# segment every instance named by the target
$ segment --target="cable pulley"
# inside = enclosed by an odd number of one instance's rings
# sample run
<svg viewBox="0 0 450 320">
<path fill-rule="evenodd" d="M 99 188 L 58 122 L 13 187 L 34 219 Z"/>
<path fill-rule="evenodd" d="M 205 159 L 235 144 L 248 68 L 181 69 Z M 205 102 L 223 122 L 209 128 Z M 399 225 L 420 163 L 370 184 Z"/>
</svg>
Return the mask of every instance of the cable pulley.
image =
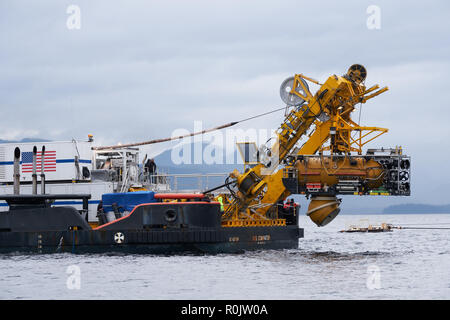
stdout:
<svg viewBox="0 0 450 320">
<path fill-rule="evenodd" d="M 299 96 L 293 93 L 291 93 L 293 86 L 294 88 L 295 77 L 290 77 L 283 81 L 280 87 L 280 96 L 283 102 L 290 106 L 299 106 L 301 105 L 306 101 L 303 99 Z M 306 92 L 305 91 L 301 85 L 298 85 L 295 89 L 295 91 L 301 94 L 301 95 L 306 96 Z M 305 86 L 309 91 L 309 88 L 307 82 L 302 79 L 301 80 Z"/>
</svg>

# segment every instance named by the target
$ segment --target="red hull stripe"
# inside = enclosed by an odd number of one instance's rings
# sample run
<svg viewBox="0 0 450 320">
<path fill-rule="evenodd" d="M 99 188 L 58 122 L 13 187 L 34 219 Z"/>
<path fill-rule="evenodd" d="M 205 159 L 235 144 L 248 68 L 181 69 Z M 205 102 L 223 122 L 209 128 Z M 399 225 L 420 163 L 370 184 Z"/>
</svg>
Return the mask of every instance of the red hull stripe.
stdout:
<svg viewBox="0 0 450 320">
<path fill-rule="evenodd" d="M 156 199 L 188 199 L 201 198 L 205 197 L 204 194 L 186 194 L 178 193 L 180 194 L 172 193 L 165 193 L 167 194 L 162 193 L 158 193 L 154 195 L 155 200 Z"/>
</svg>

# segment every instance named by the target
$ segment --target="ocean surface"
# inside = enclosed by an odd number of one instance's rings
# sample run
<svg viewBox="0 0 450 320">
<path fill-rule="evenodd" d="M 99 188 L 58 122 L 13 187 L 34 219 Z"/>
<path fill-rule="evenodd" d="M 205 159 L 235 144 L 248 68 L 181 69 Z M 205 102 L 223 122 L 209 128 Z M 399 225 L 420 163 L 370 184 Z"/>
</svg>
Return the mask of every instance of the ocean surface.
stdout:
<svg viewBox="0 0 450 320">
<path fill-rule="evenodd" d="M 305 238 L 299 240 L 299 249 L 249 252 L 240 254 L 158 256 L 154 255 L 75 255 L 71 253 L 43 255 L 22 255 L 16 254 L 0 255 L 0 299 L 227 299 L 450 299 L 450 230 L 426 230 L 406 229 L 383 233 L 338 233 L 351 224 L 377 224 L 384 222 L 405 226 L 419 223 L 427 227 L 450 227 L 450 214 L 397 215 L 340 215 L 328 226 L 318 228 L 305 216 L 300 217 L 300 224 L 305 230 Z"/>
</svg>

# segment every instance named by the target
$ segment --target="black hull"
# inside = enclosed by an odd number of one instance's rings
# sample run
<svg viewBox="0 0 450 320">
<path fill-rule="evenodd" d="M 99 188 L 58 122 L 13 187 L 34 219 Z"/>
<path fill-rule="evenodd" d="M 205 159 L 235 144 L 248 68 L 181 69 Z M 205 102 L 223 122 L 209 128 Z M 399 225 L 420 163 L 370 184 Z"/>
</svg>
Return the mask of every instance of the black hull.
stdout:
<svg viewBox="0 0 450 320">
<path fill-rule="evenodd" d="M 192 230 L 140 230 L 84 230 L 62 231 L 28 232 L 0 232 L 0 253 L 22 252 L 27 253 L 60 253 L 64 252 L 77 253 L 131 253 L 154 254 L 168 254 L 188 252 L 195 252 L 216 254 L 217 253 L 238 253 L 249 250 L 286 249 L 298 248 L 298 239 L 303 237 L 303 230 L 295 225 L 290 226 L 270 227 L 232 227 L 208 228 Z"/>
<path fill-rule="evenodd" d="M 174 202 L 155 202 L 136 205 L 130 213 L 107 222 L 101 222 L 100 226 L 92 229 L 79 212 L 72 207 L 50 207 L 48 201 L 56 198 L 69 197 L 80 197 L 86 200 L 90 195 L 50 195 L 10 196 L 6 195 L 2 197 L 9 202 L 10 211 L 0 213 L 0 253 L 13 252 L 46 253 L 68 252 L 77 253 L 109 253 L 114 252 L 167 254 L 184 252 L 235 253 L 247 250 L 298 248 L 298 238 L 303 237 L 303 229 L 298 228 L 298 219 L 285 220 L 291 224 L 284 226 L 264 226 L 222 227 L 222 214 L 219 203 L 202 201 Z"/>
</svg>

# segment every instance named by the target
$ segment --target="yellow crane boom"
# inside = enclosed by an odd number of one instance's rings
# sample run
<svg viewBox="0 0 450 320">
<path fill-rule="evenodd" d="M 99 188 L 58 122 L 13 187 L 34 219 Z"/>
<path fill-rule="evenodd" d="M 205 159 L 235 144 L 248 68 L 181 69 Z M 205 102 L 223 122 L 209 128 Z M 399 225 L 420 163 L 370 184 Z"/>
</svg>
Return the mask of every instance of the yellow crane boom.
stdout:
<svg viewBox="0 0 450 320">
<path fill-rule="evenodd" d="M 226 207 L 223 221 L 223 226 L 236 226 L 241 225 L 247 221 L 258 221 L 258 225 L 279 225 L 284 223 L 278 217 L 276 204 L 290 195 L 290 191 L 283 185 L 283 178 L 287 169 L 292 169 L 295 164 L 287 165 L 283 171 L 280 167 L 291 154 L 306 155 L 328 152 L 332 163 L 335 156 L 349 155 L 353 152 L 361 155 L 363 146 L 388 130 L 384 128 L 374 127 L 363 127 L 353 121 L 350 116 L 355 109 L 356 104 L 366 102 L 370 99 L 388 90 L 387 86 L 380 89 L 378 84 L 366 89 L 364 82 L 366 75 L 366 69 L 360 65 L 352 65 L 344 76 L 332 75 L 322 84 L 312 78 L 299 74 L 285 80 L 280 89 L 281 98 L 291 109 L 276 132 L 277 138 L 275 143 L 271 147 L 263 146 L 259 153 L 259 163 L 242 173 L 235 170 L 229 175 L 235 182 L 235 188 L 232 192 Z M 313 197 L 308 213 L 315 217 L 317 225 L 324 225 L 333 219 L 339 211 L 339 201 L 334 194 L 330 197 Z M 310 91 L 307 81 L 321 86 L 313 95 Z M 296 147 L 297 143 L 307 136 L 306 142 L 300 147 Z M 343 167 L 347 165 L 344 158 Z M 324 145 L 329 140 L 329 146 Z"/>
</svg>

